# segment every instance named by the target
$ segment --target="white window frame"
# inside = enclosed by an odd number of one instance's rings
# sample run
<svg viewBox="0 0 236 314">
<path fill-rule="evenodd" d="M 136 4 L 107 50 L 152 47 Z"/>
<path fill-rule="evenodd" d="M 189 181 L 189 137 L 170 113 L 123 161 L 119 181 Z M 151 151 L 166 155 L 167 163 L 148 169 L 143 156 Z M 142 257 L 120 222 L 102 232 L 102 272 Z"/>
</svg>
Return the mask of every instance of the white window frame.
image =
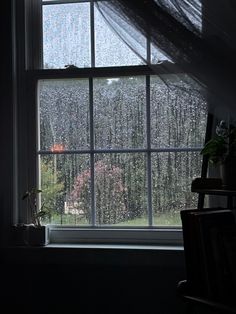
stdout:
<svg viewBox="0 0 236 314">
<path fill-rule="evenodd" d="M 39 41 L 35 40 L 35 35 L 40 37 L 42 32 L 39 21 L 41 16 L 40 1 L 30 0 L 14 0 L 14 13 L 17 27 L 15 29 L 15 46 L 16 50 L 15 67 L 18 79 L 16 88 L 18 93 L 18 102 L 16 118 L 18 126 L 18 133 L 16 136 L 16 145 L 18 148 L 16 156 L 17 181 L 15 185 L 15 194 L 17 199 L 20 199 L 20 195 L 23 195 L 24 187 L 34 186 L 37 181 L 37 128 L 35 128 L 37 121 L 37 82 L 42 79 L 75 78 L 88 78 L 91 80 L 98 77 L 110 77 L 140 75 L 146 76 L 147 89 L 150 82 L 150 76 L 158 73 L 158 64 L 155 73 L 147 66 L 110 67 L 106 68 L 94 68 L 94 56 L 92 51 L 92 66 L 88 69 L 73 69 L 65 71 L 61 70 L 39 69 L 39 65 L 42 59 L 39 45 Z M 177 227 L 152 227 L 152 215 L 150 215 L 149 222 L 150 227 L 143 227 L 139 228 L 127 227 L 116 228 L 108 227 L 78 227 L 51 225 L 49 227 L 50 243 L 61 243 L 65 244 L 86 243 L 117 243 L 177 245 L 183 245 L 182 230 L 181 226 Z M 147 152 L 147 149 L 137 149 L 127 150 L 128 152 L 146 151 L 149 155 L 153 152 L 174 151 L 199 151 L 200 148 L 191 148 L 171 150 L 172 149 L 152 149 L 149 147 Z M 15 221 L 27 221 L 28 217 L 26 217 L 22 209 L 22 205 L 16 202 L 15 215 Z M 150 205 L 151 203 L 151 166 L 149 157 L 148 161 L 149 175 L 149 194 L 148 199 Z M 23 31 L 25 35 L 24 39 L 19 42 L 16 35 Z M 34 22 L 34 34 L 30 33 L 29 25 Z M 172 63 L 173 73 L 176 73 L 176 67 Z M 126 150 L 120 150 L 112 150 L 112 152 L 123 152 Z M 48 1 L 51 3 L 63 3 L 60 1 Z M 147 51 L 150 51 L 150 42 L 147 46 Z M 82 1 L 66 1 L 62 2 L 80 2 Z M 22 20 L 25 14 L 25 25 Z M 91 0 L 91 5 L 93 5 L 93 0 Z M 164 71 L 160 69 L 160 74 Z M 28 32 L 26 36 L 26 28 Z"/>
</svg>

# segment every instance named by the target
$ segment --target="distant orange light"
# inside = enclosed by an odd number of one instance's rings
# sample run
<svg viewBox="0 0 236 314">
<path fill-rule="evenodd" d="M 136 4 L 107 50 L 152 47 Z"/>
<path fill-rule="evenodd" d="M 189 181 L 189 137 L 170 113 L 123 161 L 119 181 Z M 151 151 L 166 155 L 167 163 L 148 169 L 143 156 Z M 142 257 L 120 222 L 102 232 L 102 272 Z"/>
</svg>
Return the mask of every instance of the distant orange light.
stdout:
<svg viewBox="0 0 236 314">
<path fill-rule="evenodd" d="M 51 147 L 51 151 L 54 152 L 62 152 L 66 149 L 65 148 L 63 144 L 55 144 Z"/>
</svg>

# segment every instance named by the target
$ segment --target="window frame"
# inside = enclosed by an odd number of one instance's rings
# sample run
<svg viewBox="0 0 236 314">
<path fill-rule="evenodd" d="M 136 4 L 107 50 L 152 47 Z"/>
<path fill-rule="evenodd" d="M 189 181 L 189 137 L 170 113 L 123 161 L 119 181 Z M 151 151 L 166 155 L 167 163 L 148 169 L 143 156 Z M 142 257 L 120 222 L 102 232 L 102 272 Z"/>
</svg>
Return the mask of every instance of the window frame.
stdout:
<svg viewBox="0 0 236 314">
<path fill-rule="evenodd" d="M 17 88 L 18 95 L 17 104 L 17 112 L 16 116 L 18 133 L 16 136 L 16 143 L 17 147 L 21 146 L 25 149 L 18 149 L 16 154 L 17 174 L 18 179 L 15 185 L 15 194 L 18 200 L 23 195 L 24 187 L 35 185 L 38 181 L 37 173 L 38 163 L 34 160 L 38 160 L 37 141 L 38 118 L 37 111 L 37 82 L 41 79 L 56 79 L 87 78 L 91 79 L 95 78 L 140 75 L 146 76 L 146 82 L 151 75 L 163 74 L 163 68 L 159 68 L 157 64 L 151 68 L 145 65 L 133 66 L 95 68 L 93 61 L 90 68 L 79 68 L 67 70 L 61 69 L 40 69 L 39 65 L 42 65 L 42 53 L 39 47 L 39 42 L 35 38 L 35 33 L 40 38 L 42 35 L 42 28 L 39 23 L 41 14 L 41 1 L 29 0 L 14 0 L 15 7 L 14 13 L 17 26 L 17 21 L 21 21 L 21 27 L 15 30 L 15 42 L 16 48 L 15 67 L 17 74 Z M 50 225 L 49 228 L 50 242 L 53 243 L 116 243 L 159 244 L 168 245 L 183 245 L 182 230 L 181 226 L 171 227 L 119 227 L 82 227 Z M 21 204 L 16 203 L 15 210 L 15 221 L 28 221 L 30 218 L 25 215 Z M 24 32 L 25 38 L 21 42 L 17 41 L 17 33 L 29 28 L 33 20 L 35 26 L 33 34 Z M 47 1 L 51 4 L 60 3 L 88 2 L 88 0 L 70 1 Z M 176 151 L 201 151 L 200 148 L 177 148 Z M 172 149 L 153 149 L 149 148 L 147 153 L 165 151 L 175 151 Z M 170 63 L 174 73 L 178 73 L 177 67 L 172 63 Z M 150 42 L 147 45 L 147 51 L 150 51 Z M 25 10 L 19 9 L 22 4 Z M 23 25 L 22 18 L 26 21 Z M 90 0 L 92 5 L 94 0 Z M 113 148 L 112 152 L 117 152 Z M 38 50 L 38 53 L 32 53 Z"/>
</svg>

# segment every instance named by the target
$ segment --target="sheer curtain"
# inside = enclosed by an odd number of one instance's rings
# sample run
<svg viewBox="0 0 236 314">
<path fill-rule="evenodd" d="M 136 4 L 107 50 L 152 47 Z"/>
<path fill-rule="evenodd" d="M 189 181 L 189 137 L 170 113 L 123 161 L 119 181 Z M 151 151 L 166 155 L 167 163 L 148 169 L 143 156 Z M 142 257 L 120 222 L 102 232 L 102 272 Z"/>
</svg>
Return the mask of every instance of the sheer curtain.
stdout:
<svg viewBox="0 0 236 314">
<path fill-rule="evenodd" d="M 207 0 L 112 0 L 104 1 L 96 0 L 96 6 L 114 32 L 147 64 L 158 73 L 168 86 L 172 88 L 167 76 L 159 73 L 173 73 L 173 68 L 176 75 L 181 72 L 187 73 L 201 88 L 197 90 L 207 98 L 209 112 L 216 114 L 220 120 L 230 116 L 232 120 L 236 120 L 236 86 L 235 82 L 236 56 L 236 43 L 235 38 L 236 24 L 234 20 L 236 11 L 236 5 L 234 0 L 215 1 Z M 149 39 L 151 43 L 151 52 L 157 52 L 155 59 L 152 54 L 147 56 L 141 54 L 146 43 L 145 39 Z M 197 84 L 192 84 L 194 89 Z"/>
</svg>

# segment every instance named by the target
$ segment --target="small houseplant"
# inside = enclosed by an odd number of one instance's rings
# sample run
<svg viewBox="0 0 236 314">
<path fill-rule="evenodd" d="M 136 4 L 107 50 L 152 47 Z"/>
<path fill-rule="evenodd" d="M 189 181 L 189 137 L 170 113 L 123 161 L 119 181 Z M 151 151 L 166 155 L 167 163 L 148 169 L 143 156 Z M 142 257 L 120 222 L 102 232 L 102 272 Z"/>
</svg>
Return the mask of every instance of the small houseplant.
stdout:
<svg viewBox="0 0 236 314">
<path fill-rule="evenodd" d="M 223 186 L 230 188 L 236 188 L 236 131 L 236 127 L 232 124 L 227 125 L 225 121 L 221 120 L 219 124 L 216 127 L 215 135 L 207 142 L 201 151 L 201 154 L 207 156 L 209 162 L 215 166 L 220 165 L 220 170 L 222 181 Z"/>
<path fill-rule="evenodd" d="M 26 191 L 22 197 L 22 200 L 27 200 L 27 206 L 28 212 L 31 218 L 32 223 L 28 225 L 28 244 L 31 245 L 40 245 L 38 246 L 46 245 L 48 242 L 48 230 L 47 226 L 42 224 L 42 220 L 47 217 L 50 217 L 51 213 L 50 209 L 46 208 L 45 204 L 43 203 L 39 209 L 38 206 L 38 195 L 43 192 L 42 191 L 42 190 L 36 188 L 32 188 L 31 190 Z"/>
</svg>

